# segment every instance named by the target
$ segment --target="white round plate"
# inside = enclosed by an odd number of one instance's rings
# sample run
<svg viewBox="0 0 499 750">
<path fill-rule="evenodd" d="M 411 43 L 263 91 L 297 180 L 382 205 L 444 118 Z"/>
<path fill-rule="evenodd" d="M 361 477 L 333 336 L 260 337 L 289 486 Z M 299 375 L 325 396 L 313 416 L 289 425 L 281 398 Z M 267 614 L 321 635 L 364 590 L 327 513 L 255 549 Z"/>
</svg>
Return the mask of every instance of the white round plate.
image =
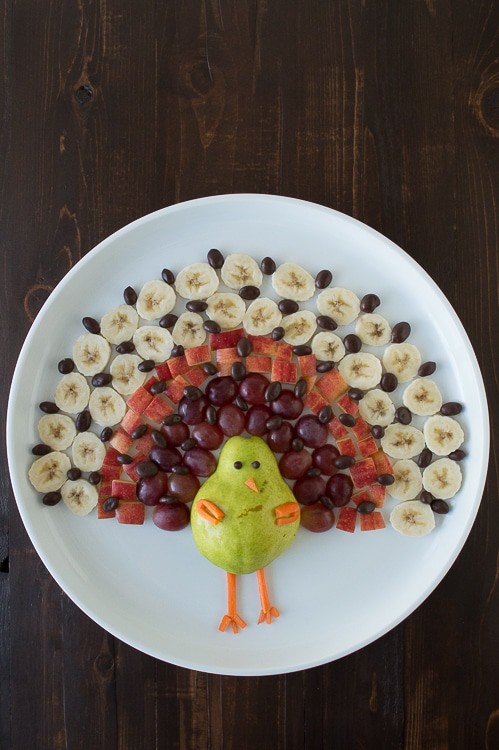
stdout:
<svg viewBox="0 0 499 750">
<path fill-rule="evenodd" d="M 9 465 L 18 508 L 35 548 L 57 582 L 79 607 L 106 630 L 145 653 L 186 668 L 231 675 L 259 675 L 289 672 L 320 665 L 355 651 L 381 636 L 409 615 L 436 587 L 457 557 L 473 524 L 484 486 L 488 453 L 488 422 L 486 401 L 480 372 L 467 335 L 448 301 L 418 264 L 386 238 L 361 223 L 336 211 L 298 200 L 262 195 L 232 195 L 206 198 L 168 207 L 138 220 L 109 237 L 87 255 L 61 281 L 34 322 L 19 357 L 10 395 L 7 424 Z M 459 417 L 466 433 L 463 489 L 453 500 L 450 514 L 437 517 L 437 530 L 422 539 L 403 537 L 388 524 L 390 500 L 383 511 L 388 527 L 383 531 L 346 533 L 335 529 L 319 535 L 301 529 L 294 544 L 267 569 L 269 589 L 282 615 L 270 625 L 256 623 L 260 608 L 255 574 L 239 577 L 239 612 L 249 625 L 237 635 L 217 630 L 226 605 L 225 573 L 205 560 L 195 549 L 189 527 L 178 533 L 160 532 L 148 518 L 143 526 L 123 526 L 112 520 L 98 520 L 95 513 L 80 519 L 69 512 L 63 504 L 46 508 L 27 480 L 31 445 L 37 442 L 38 402 L 52 398 L 58 378 L 57 361 L 71 354 L 73 341 L 82 333 L 81 318 L 86 314 L 97 318 L 122 301 L 123 288 L 131 284 L 137 289 L 167 266 L 177 272 L 190 262 L 203 261 L 212 246 L 225 252 L 247 252 L 259 260 L 269 254 L 278 262 L 295 259 L 314 274 L 322 268 L 332 268 L 335 283 L 363 294 L 375 291 L 383 301 L 379 311 L 392 323 L 407 319 L 412 325 L 411 341 L 420 348 L 423 358 L 437 361 L 436 379 L 446 400 L 457 400 L 468 406 Z"/>
</svg>

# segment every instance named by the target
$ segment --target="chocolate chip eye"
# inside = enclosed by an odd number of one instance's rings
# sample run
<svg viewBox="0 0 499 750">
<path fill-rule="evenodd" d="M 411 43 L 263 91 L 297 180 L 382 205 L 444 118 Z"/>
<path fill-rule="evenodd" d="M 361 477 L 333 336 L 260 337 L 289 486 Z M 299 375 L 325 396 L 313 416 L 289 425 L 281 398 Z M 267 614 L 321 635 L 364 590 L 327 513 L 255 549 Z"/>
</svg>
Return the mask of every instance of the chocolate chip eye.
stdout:
<svg viewBox="0 0 499 750">
<path fill-rule="evenodd" d="M 250 465 L 254 468 L 257 469 L 260 467 L 260 462 L 256 461 L 255 461 Z"/>
<path fill-rule="evenodd" d="M 238 470 L 242 468 L 242 462 L 238 461 L 237 460 L 234 464 L 234 468 Z"/>
</svg>

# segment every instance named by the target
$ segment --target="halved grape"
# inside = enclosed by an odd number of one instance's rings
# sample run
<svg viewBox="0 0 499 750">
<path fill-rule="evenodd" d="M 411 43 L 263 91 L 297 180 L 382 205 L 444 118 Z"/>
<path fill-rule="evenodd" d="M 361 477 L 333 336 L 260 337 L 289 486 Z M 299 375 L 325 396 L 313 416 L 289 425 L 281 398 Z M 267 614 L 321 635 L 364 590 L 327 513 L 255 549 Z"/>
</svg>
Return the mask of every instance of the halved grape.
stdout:
<svg viewBox="0 0 499 750">
<path fill-rule="evenodd" d="M 153 521 L 156 526 L 162 530 L 175 531 L 180 530 L 188 525 L 190 521 L 190 510 L 183 502 L 165 502 L 156 506 L 153 512 Z"/>
<path fill-rule="evenodd" d="M 335 517 L 333 511 L 325 507 L 322 502 L 318 501 L 302 508 L 300 519 L 303 527 L 310 531 L 319 533 L 331 529 L 334 525 Z"/>
<path fill-rule="evenodd" d="M 296 451 L 292 450 L 292 451 L 284 453 L 279 462 L 279 469 L 282 476 L 288 479 L 296 479 L 304 475 L 307 470 L 312 466 L 312 457 L 306 450 Z"/>
<path fill-rule="evenodd" d="M 191 471 L 194 475 L 204 477 L 209 476 L 215 472 L 217 465 L 216 459 L 211 452 L 197 447 L 185 452 L 184 457 L 184 463 Z"/>
<path fill-rule="evenodd" d="M 268 446 L 276 453 L 284 453 L 287 451 L 291 450 L 291 444 L 294 437 L 294 433 L 293 428 L 289 422 L 283 422 L 281 426 L 270 431 L 267 437 Z"/>
<path fill-rule="evenodd" d="M 331 476 L 337 473 L 338 470 L 333 461 L 340 455 L 338 449 L 330 443 L 327 444 L 315 450 L 312 455 L 312 461 L 314 466 L 320 469 L 322 474 Z"/>
<path fill-rule="evenodd" d="M 169 495 L 176 497 L 181 503 L 187 503 L 193 500 L 200 486 L 198 478 L 191 473 L 186 474 L 171 474 L 169 478 Z"/>
<path fill-rule="evenodd" d="M 250 435 L 263 436 L 269 431 L 266 425 L 267 420 L 272 416 L 270 408 L 264 405 L 254 405 L 248 411 L 245 420 L 245 426 L 246 430 Z"/>
<path fill-rule="evenodd" d="M 347 504 L 351 497 L 353 492 L 353 483 L 351 478 L 345 474 L 339 473 L 329 478 L 326 487 L 326 493 L 330 498 L 336 507 L 341 507 Z"/>
<path fill-rule="evenodd" d="M 209 381 L 205 390 L 206 396 L 211 403 L 215 406 L 222 406 L 231 403 L 234 399 L 238 392 L 238 387 L 236 382 L 231 376 L 225 376 L 221 377 L 216 377 Z"/>
<path fill-rule="evenodd" d="M 218 425 L 211 425 L 207 422 L 203 422 L 193 427 L 192 436 L 196 441 L 199 447 L 208 450 L 215 450 L 219 448 L 223 441 L 224 435 L 221 429 Z"/>
<path fill-rule="evenodd" d="M 283 389 L 280 395 L 275 400 L 271 402 L 271 408 L 272 412 L 281 416 L 286 419 L 295 419 L 299 417 L 303 410 L 304 404 L 302 400 L 294 395 L 293 391 L 287 389 Z"/>
<path fill-rule="evenodd" d="M 327 442 L 328 436 L 328 431 L 327 426 L 321 423 L 316 416 L 312 415 L 301 416 L 295 426 L 296 435 L 302 439 L 306 446 L 314 448 L 318 448 L 322 446 Z"/>
<path fill-rule="evenodd" d="M 163 471 L 171 471 L 172 467 L 178 464 L 182 461 L 182 457 L 179 451 L 175 448 L 170 447 L 162 448 L 158 446 L 153 446 L 149 453 L 149 459 L 159 466 Z"/>
<path fill-rule="evenodd" d="M 168 478 L 166 473 L 159 471 L 156 475 L 142 478 L 138 481 L 136 491 L 138 499 L 146 505 L 151 506 L 156 505 L 163 496 L 167 495 L 168 491 Z"/>
<path fill-rule="evenodd" d="M 160 429 L 170 446 L 177 447 L 181 445 L 181 443 L 189 437 L 189 428 L 183 421 L 179 421 L 172 424 L 165 425 L 163 424 Z"/>
<path fill-rule="evenodd" d="M 258 373 L 251 373 L 242 380 L 239 386 L 239 395 L 248 403 L 254 405 L 260 405 L 265 403 L 265 392 L 269 384 L 269 380 L 264 376 Z"/>
<path fill-rule="evenodd" d="M 308 477 L 307 475 L 296 480 L 293 486 L 293 492 L 297 500 L 304 505 L 310 505 L 318 501 L 321 496 L 326 492 L 326 485 L 323 479 L 319 476 Z"/>
<path fill-rule="evenodd" d="M 204 421 L 207 408 L 209 404 L 208 400 L 204 395 L 197 399 L 189 399 L 188 397 L 184 397 L 179 401 L 178 412 L 179 414 L 187 425 L 195 425 Z"/>
<path fill-rule="evenodd" d="M 245 425 L 245 415 L 239 408 L 232 404 L 227 404 L 219 409 L 217 417 L 217 421 L 218 425 L 225 435 L 228 437 L 239 435 L 243 432 Z"/>
</svg>

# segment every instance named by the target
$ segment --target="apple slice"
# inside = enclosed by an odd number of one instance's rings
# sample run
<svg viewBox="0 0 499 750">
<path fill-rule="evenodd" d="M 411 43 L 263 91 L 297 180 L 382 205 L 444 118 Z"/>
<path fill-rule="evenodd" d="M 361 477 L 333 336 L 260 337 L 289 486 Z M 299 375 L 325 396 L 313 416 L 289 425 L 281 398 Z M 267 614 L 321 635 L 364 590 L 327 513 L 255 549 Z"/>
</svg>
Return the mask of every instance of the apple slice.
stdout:
<svg viewBox="0 0 499 750">
<path fill-rule="evenodd" d="M 344 394 L 337 402 L 338 406 L 346 413 L 350 414 L 351 416 L 355 416 L 358 411 L 358 403 L 354 400 L 349 397 L 348 394 Z"/>
<path fill-rule="evenodd" d="M 189 383 L 184 377 L 180 375 L 175 378 L 169 385 L 165 390 L 164 395 L 171 401 L 176 404 L 180 401 L 183 396 L 184 389 Z"/>
<path fill-rule="evenodd" d="M 118 498 L 120 500 L 129 502 L 137 500 L 136 489 L 136 483 L 134 482 L 123 480 L 112 480 L 111 496 Z"/>
<path fill-rule="evenodd" d="M 363 488 L 376 482 L 377 476 L 376 467 L 372 457 L 370 457 L 357 462 L 349 469 L 352 480 L 356 488 Z"/>
<path fill-rule="evenodd" d="M 368 437 L 358 441 L 358 447 L 359 451 L 363 457 L 373 456 L 377 451 L 378 447 L 376 442 L 372 436 Z"/>
<path fill-rule="evenodd" d="M 351 499 L 353 503 L 357 506 L 364 502 L 371 502 L 371 497 L 368 489 L 365 489 L 352 495 Z"/>
<path fill-rule="evenodd" d="M 188 363 L 185 354 L 180 356 L 171 358 L 168 362 L 169 369 L 171 373 L 171 375 L 174 379 L 178 376 L 187 373 L 190 367 Z"/>
<path fill-rule="evenodd" d="M 282 359 L 275 359 L 272 365 L 271 376 L 271 381 L 277 381 L 288 384 L 295 384 L 297 380 L 297 365 Z"/>
<path fill-rule="evenodd" d="M 192 366 L 212 361 L 211 360 L 211 354 L 210 349 L 208 345 L 200 345 L 186 350 L 185 355 L 187 361 L 190 366 Z"/>
<path fill-rule="evenodd" d="M 355 457 L 357 453 L 357 450 L 351 438 L 347 437 L 339 440 L 338 439 L 336 443 L 338 450 L 342 456 L 346 456 Z"/>
<path fill-rule="evenodd" d="M 153 395 L 148 392 L 142 385 L 133 393 L 127 401 L 127 407 L 132 410 L 139 414 L 142 414 L 144 410 L 152 400 Z"/>
<path fill-rule="evenodd" d="M 348 430 L 339 420 L 336 416 L 329 422 L 328 427 L 329 431 L 337 441 L 349 435 Z"/>
<path fill-rule="evenodd" d="M 275 356 L 277 360 L 282 360 L 287 362 L 291 362 L 293 355 L 293 347 L 289 344 L 280 340 L 277 345 Z"/>
<path fill-rule="evenodd" d="M 385 528 L 386 526 L 385 522 L 382 515 L 379 511 L 373 511 L 372 513 L 366 514 L 360 514 L 360 530 L 363 531 L 377 530 Z"/>
<path fill-rule="evenodd" d="M 326 373 L 317 381 L 316 386 L 317 390 L 327 399 L 330 404 L 347 391 L 348 385 L 338 371 L 333 369 Z"/>
<path fill-rule="evenodd" d="M 336 525 L 336 528 L 346 532 L 352 533 L 355 531 L 355 527 L 357 515 L 357 510 L 354 508 L 346 506 L 340 508 Z"/>
<path fill-rule="evenodd" d="M 134 456 L 133 460 L 130 464 L 126 464 L 122 467 L 125 474 L 134 482 L 138 482 L 140 478 L 136 470 L 137 465 L 142 462 L 148 460 L 147 455 L 141 452 Z"/>
<path fill-rule="evenodd" d="M 153 399 L 146 409 L 144 411 L 143 416 L 156 423 L 161 423 L 163 419 L 173 413 L 173 408 L 162 396 L 158 394 Z"/>
<path fill-rule="evenodd" d="M 381 449 L 371 456 L 375 464 L 376 470 L 378 476 L 382 474 L 388 473 L 393 475 L 394 471 L 390 461 L 387 455 Z"/>
<path fill-rule="evenodd" d="M 142 387 L 150 393 L 151 393 L 151 389 L 153 385 L 159 382 L 157 377 L 155 375 L 151 375 L 144 383 Z"/>
<path fill-rule="evenodd" d="M 152 437 L 150 432 L 148 432 L 136 441 L 135 446 L 137 451 L 146 455 L 148 455 L 150 451 L 155 444 Z"/>
<path fill-rule="evenodd" d="M 385 501 L 386 491 L 386 487 L 376 482 L 368 486 L 367 490 L 369 494 L 369 499 L 379 508 L 383 507 Z"/>
<path fill-rule="evenodd" d="M 142 424 L 142 419 L 140 415 L 130 409 L 126 413 L 121 422 L 121 427 L 131 436 L 134 430 Z"/>
<path fill-rule="evenodd" d="M 371 434 L 370 428 L 367 422 L 361 417 L 357 415 L 355 425 L 351 429 L 357 439 L 357 440 L 361 440 Z"/>
<path fill-rule="evenodd" d="M 315 375 L 316 371 L 316 366 L 317 362 L 316 358 L 314 354 L 307 355 L 299 356 L 297 358 L 299 366 L 300 366 L 301 374 L 304 377 L 308 376 Z"/>
<path fill-rule="evenodd" d="M 188 377 L 191 384 L 198 387 L 204 383 L 209 376 L 201 368 L 196 366 L 191 368 L 187 374 L 187 378 Z"/>
<path fill-rule="evenodd" d="M 328 405 L 328 402 L 314 389 L 303 398 L 304 403 L 313 413 L 318 414 L 323 407 Z"/>
<path fill-rule="evenodd" d="M 262 355 L 257 355 L 253 354 L 246 357 L 245 365 L 248 372 L 261 373 L 267 373 L 271 372 L 272 368 L 272 360 L 270 356 Z"/>
<path fill-rule="evenodd" d="M 116 510 L 116 517 L 119 523 L 123 524 L 138 525 L 143 525 L 145 518 L 145 507 L 143 503 L 139 502 L 130 502 L 126 503 L 120 504 Z"/>
<path fill-rule="evenodd" d="M 252 351 L 256 354 L 261 354 L 269 356 L 275 356 L 277 349 L 277 342 L 273 341 L 270 337 L 260 336 L 248 335 L 248 338 L 251 343 Z"/>
<path fill-rule="evenodd" d="M 126 454 L 132 445 L 133 444 L 133 440 L 127 432 L 123 429 L 120 426 L 114 433 L 110 440 L 110 445 L 114 448 L 121 454 Z"/>
<path fill-rule="evenodd" d="M 167 381 L 173 378 L 168 362 L 163 362 L 165 363 L 157 364 L 155 367 L 156 372 L 159 380 L 163 380 Z"/>
<path fill-rule="evenodd" d="M 212 350 L 235 348 L 239 340 L 245 336 L 243 328 L 240 328 L 229 331 L 225 331 L 215 334 L 210 334 L 210 346 Z"/>
</svg>

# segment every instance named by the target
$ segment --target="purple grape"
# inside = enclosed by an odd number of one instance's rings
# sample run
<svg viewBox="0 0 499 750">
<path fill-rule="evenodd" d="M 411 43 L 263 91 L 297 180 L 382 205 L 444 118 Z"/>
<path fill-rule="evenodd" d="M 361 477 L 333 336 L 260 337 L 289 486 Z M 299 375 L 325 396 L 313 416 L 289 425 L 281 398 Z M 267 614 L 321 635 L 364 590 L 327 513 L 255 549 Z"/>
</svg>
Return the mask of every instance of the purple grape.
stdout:
<svg viewBox="0 0 499 750">
<path fill-rule="evenodd" d="M 179 402 L 178 411 L 179 414 L 187 425 L 195 425 L 204 421 L 206 413 L 206 410 L 209 404 L 208 400 L 205 396 L 201 396 L 200 398 L 192 400 L 187 397 L 183 397 Z"/>
<path fill-rule="evenodd" d="M 175 448 L 168 447 L 162 448 L 158 446 L 154 446 L 149 453 L 149 459 L 159 466 L 162 471 L 171 471 L 172 467 L 178 464 L 182 461 L 182 457 L 179 451 Z"/>
<path fill-rule="evenodd" d="M 353 483 L 351 479 L 348 475 L 339 473 L 329 478 L 326 487 L 326 493 L 336 507 L 341 507 L 347 504 L 351 497 L 353 492 Z"/>
<path fill-rule="evenodd" d="M 209 381 L 205 390 L 206 396 L 213 406 L 222 406 L 231 403 L 238 393 L 238 387 L 236 382 L 231 376 L 224 376 L 222 377 L 216 377 Z"/>
<path fill-rule="evenodd" d="M 264 376 L 258 373 L 251 373 L 241 381 L 239 388 L 239 395 L 248 403 L 254 405 L 263 405 L 266 401 L 265 396 L 265 392 L 269 384 L 269 380 Z"/>
<path fill-rule="evenodd" d="M 281 416 L 286 419 L 295 419 L 299 417 L 303 410 L 304 406 L 302 399 L 298 398 L 294 394 L 292 390 L 284 389 L 279 396 L 275 400 L 271 402 L 271 409 L 273 413 Z"/>
<path fill-rule="evenodd" d="M 331 476 L 337 473 L 338 469 L 334 464 L 334 460 L 339 456 L 339 452 L 337 448 L 328 442 L 327 444 L 315 450 L 312 455 L 312 461 L 314 466 L 320 469 L 322 474 Z"/>
<path fill-rule="evenodd" d="M 322 502 L 318 501 L 302 508 L 300 518 L 302 526 L 308 530 L 314 532 L 323 532 L 331 529 L 334 525 L 334 512 L 323 505 Z"/>
<path fill-rule="evenodd" d="M 266 425 L 267 420 L 272 416 L 270 408 L 264 405 L 255 405 L 250 408 L 246 415 L 245 426 L 246 430 L 250 435 L 263 436 L 269 431 Z"/>
<path fill-rule="evenodd" d="M 316 416 L 312 415 L 301 416 L 295 426 L 296 435 L 301 438 L 307 447 L 316 448 L 322 447 L 327 442 L 328 436 L 328 429 L 326 425 L 322 424 Z"/>
<path fill-rule="evenodd" d="M 293 450 L 284 454 L 279 461 L 279 468 L 282 476 L 288 479 L 297 479 L 305 474 L 305 472 L 312 466 L 312 457 L 306 450 L 298 451 Z"/>
<path fill-rule="evenodd" d="M 156 505 L 163 496 L 167 495 L 168 491 L 168 478 L 166 473 L 160 471 L 155 475 L 141 478 L 137 484 L 137 498 L 146 505 L 151 506 Z"/>
<path fill-rule="evenodd" d="M 205 421 L 193 427 L 192 436 L 196 441 L 197 445 L 201 448 L 208 450 L 215 450 L 219 448 L 223 441 L 224 435 L 221 429 L 218 425 L 211 425 Z"/>
<path fill-rule="evenodd" d="M 179 421 L 169 425 L 161 425 L 161 433 L 164 434 L 169 446 L 177 447 L 189 437 L 189 428 L 184 422 Z"/>
<path fill-rule="evenodd" d="M 321 496 L 326 492 L 326 485 L 323 479 L 319 476 L 310 477 L 305 476 L 296 480 L 293 486 L 293 492 L 297 500 L 304 505 L 310 505 L 318 501 Z"/>
<path fill-rule="evenodd" d="M 276 453 L 284 453 L 291 450 L 291 445 L 294 435 L 293 427 L 287 422 L 283 422 L 281 426 L 270 431 L 267 437 L 268 444 L 272 451 Z"/>
<path fill-rule="evenodd" d="M 184 457 L 184 463 L 191 471 L 194 475 L 204 477 L 209 476 L 215 472 L 217 465 L 216 459 L 211 452 L 197 447 L 185 452 Z"/>
<path fill-rule="evenodd" d="M 188 474 L 171 474 L 169 478 L 169 495 L 173 496 L 183 503 L 187 503 L 193 500 L 200 486 L 200 483 L 197 477 L 190 473 Z"/>
<path fill-rule="evenodd" d="M 170 531 L 177 531 L 186 527 L 190 521 L 190 512 L 188 506 L 181 502 L 165 502 L 156 506 L 153 512 L 153 522 L 159 529 Z"/>
<path fill-rule="evenodd" d="M 228 437 L 239 435 L 243 432 L 245 425 L 245 415 L 239 408 L 232 404 L 227 404 L 219 409 L 217 417 L 218 425 L 224 434 Z"/>
</svg>

